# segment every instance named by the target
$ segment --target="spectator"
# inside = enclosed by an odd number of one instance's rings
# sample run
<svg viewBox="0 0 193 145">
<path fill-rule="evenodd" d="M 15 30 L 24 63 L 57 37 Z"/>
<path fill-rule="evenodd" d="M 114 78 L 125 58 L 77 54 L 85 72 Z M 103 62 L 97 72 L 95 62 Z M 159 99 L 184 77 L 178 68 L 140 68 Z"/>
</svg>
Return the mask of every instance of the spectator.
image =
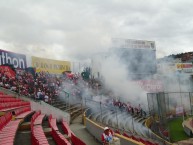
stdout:
<svg viewBox="0 0 193 145">
<path fill-rule="evenodd" d="M 39 100 L 41 96 L 41 90 L 39 89 L 37 93 L 36 99 Z"/>
<path fill-rule="evenodd" d="M 107 127 L 106 128 L 105 126 L 104 131 L 101 137 L 101 138 L 103 145 L 116 145 L 118 140 L 118 138 L 114 137 L 114 132 L 110 129 Z"/>
<path fill-rule="evenodd" d="M 44 100 L 47 104 L 49 102 L 49 98 L 47 92 L 44 97 Z"/>
<path fill-rule="evenodd" d="M 113 136 L 109 128 L 107 126 L 106 128 L 105 126 L 104 131 L 102 135 L 102 139 L 101 137 L 103 145 L 111 145 L 109 144 L 113 143 Z"/>
</svg>

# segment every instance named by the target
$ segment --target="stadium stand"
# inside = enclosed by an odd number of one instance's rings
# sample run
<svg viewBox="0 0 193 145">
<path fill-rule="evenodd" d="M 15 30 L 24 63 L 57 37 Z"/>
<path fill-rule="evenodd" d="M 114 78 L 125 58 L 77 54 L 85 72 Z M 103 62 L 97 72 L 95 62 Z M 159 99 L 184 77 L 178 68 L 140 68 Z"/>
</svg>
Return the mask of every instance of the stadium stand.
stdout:
<svg viewBox="0 0 193 145">
<path fill-rule="evenodd" d="M 71 140 L 73 145 L 87 145 L 85 143 L 76 136 L 75 135 L 74 133 L 71 133 Z"/>
<path fill-rule="evenodd" d="M 12 120 L 12 114 L 13 113 L 9 112 L 4 115 L 0 117 L 0 143 L 1 145 L 6 144 L 6 145 L 10 144 L 8 145 L 14 144 L 14 139 L 19 125 L 21 121 L 22 120 L 16 120 L 12 121 L 11 118 Z"/>
<path fill-rule="evenodd" d="M 69 127 L 66 121 L 63 119 L 62 122 L 62 128 L 65 134 L 67 134 L 68 137 L 71 138 L 71 134 L 72 132 Z"/>
<path fill-rule="evenodd" d="M 63 118 L 62 123 L 62 128 L 65 134 L 68 134 L 66 135 L 70 138 L 73 145 L 87 145 L 81 140 L 71 131 L 69 126 L 65 120 Z"/>
<path fill-rule="evenodd" d="M 41 114 L 41 111 L 37 111 L 32 117 L 31 122 L 31 129 L 32 141 L 32 145 L 49 145 L 48 141 L 44 133 L 42 126 L 41 127 L 42 121 L 45 115 Z"/>
<path fill-rule="evenodd" d="M 32 111 L 30 107 L 23 107 L 25 108 L 21 108 L 14 111 L 15 113 L 15 117 L 16 115 L 15 119 L 23 119 L 27 116 L 33 113 L 35 111 Z"/>
<path fill-rule="evenodd" d="M 30 114 L 34 113 L 32 117 L 31 118 L 30 124 L 31 130 L 31 144 L 34 145 L 48 145 L 49 143 L 45 135 L 44 131 L 42 127 L 42 123 L 43 119 L 47 116 L 44 114 L 42 114 L 40 110 L 35 112 L 31 110 L 30 103 L 28 102 L 23 101 L 22 99 L 14 98 L 14 96 L 10 95 L 4 95 L 3 92 L 0 92 L 0 100 L 1 108 L 0 112 L 1 112 L 5 113 L 0 117 L 0 144 L 10 145 L 14 144 L 14 140 L 19 126 L 23 121 L 25 117 L 30 115 Z M 49 125 L 51 129 L 51 134 L 55 142 L 59 145 L 86 145 L 83 141 L 78 138 L 70 129 L 67 122 L 63 119 L 61 123 L 63 127 L 67 130 L 68 130 L 67 138 L 61 133 L 60 133 L 58 128 L 57 125 L 57 120 L 50 115 L 48 121 L 49 121 Z M 8 136 L 9 140 L 7 138 Z M 67 140 L 70 139 L 69 141 Z"/>
<path fill-rule="evenodd" d="M 6 78 L 9 82 L 9 86 L 2 85 L 5 88 L 14 91 L 20 95 L 24 95 L 31 99 L 38 100 L 44 100 L 45 94 L 48 94 L 51 101 L 47 103 L 52 104 L 53 99 L 57 101 L 57 95 L 61 82 L 57 78 L 45 73 L 41 73 L 37 76 L 37 80 L 33 80 L 30 74 L 24 73 L 24 75 L 20 74 L 19 73 L 20 79 L 14 78 L 16 79 L 10 79 Z M 12 132 L 14 133 L 6 132 L 12 137 L 8 143 L 13 143 L 19 125 L 25 117 L 34 112 L 30 107 L 30 102 L 26 102 L 21 99 L 15 98 L 10 95 L 4 95 L 3 92 L 0 92 L 0 112 L 3 112 L 3 116 L 7 114 L 7 113 L 11 114 L 11 118 L 15 115 L 15 119 L 12 124 L 14 126 Z M 59 130 L 57 126 L 57 120 L 50 115 L 48 118 L 49 124 L 50 129 L 51 127 L 51 134 L 55 142 L 60 145 L 64 144 L 65 145 L 71 145 L 69 144 L 78 145 L 87 145 L 72 132 L 67 122 L 63 119 L 61 123 L 62 128 L 64 132 L 67 137 L 64 136 Z M 41 114 L 41 111 L 36 111 L 32 117 L 30 122 L 31 130 L 31 141 L 32 145 L 49 144 L 43 129 L 42 124 L 43 119 L 46 117 L 46 114 Z M 66 113 L 68 110 L 71 115 L 75 113 L 82 113 L 82 109 L 78 108 L 75 106 L 71 106 L 71 108 L 66 108 L 66 106 L 63 108 Z M 143 143 L 139 139 L 135 139 L 129 136 L 129 142 L 133 142 L 134 145 L 140 142 Z M 49 85 L 53 80 L 56 86 L 54 87 Z M 41 97 L 37 95 L 40 88 L 41 92 Z M 49 79 L 47 83 L 43 83 L 45 79 Z M 2 143 L 6 143 L 6 141 L 2 139 Z M 0 136 L 2 131 L 0 127 Z M 18 88 L 17 82 L 20 86 Z M 34 83 L 28 83 L 32 81 Z M 1 125 L 5 127 L 5 124 Z M 121 135 L 120 131 L 118 135 Z M 2 133 L 2 137 L 6 137 L 3 135 Z M 35 88 L 32 90 L 30 89 Z M 15 89 L 12 88 L 15 87 Z M 100 130 L 103 131 L 103 129 Z M 3 123 L 3 118 L 2 121 Z M 94 124 L 89 124 L 92 125 Z"/>
<path fill-rule="evenodd" d="M 49 126 L 50 126 L 52 130 L 51 135 L 52 133 L 52 136 L 57 144 L 58 145 L 62 145 L 60 144 L 65 145 L 70 145 L 70 142 L 60 133 L 56 123 L 56 119 L 51 117 L 53 116 L 51 114 L 49 117 Z"/>
</svg>

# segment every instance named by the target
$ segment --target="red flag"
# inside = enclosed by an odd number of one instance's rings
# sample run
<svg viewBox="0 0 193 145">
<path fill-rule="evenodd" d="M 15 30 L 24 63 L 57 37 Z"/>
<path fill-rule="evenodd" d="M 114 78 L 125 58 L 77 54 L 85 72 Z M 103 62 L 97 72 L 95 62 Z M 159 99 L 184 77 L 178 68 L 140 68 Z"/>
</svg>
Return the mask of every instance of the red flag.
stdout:
<svg viewBox="0 0 193 145">
<path fill-rule="evenodd" d="M 4 73 L 4 74 L 10 78 L 14 78 L 13 77 L 15 78 L 15 72 L 8 66 L 0 66 L 0 68 Z"/>
</svg>

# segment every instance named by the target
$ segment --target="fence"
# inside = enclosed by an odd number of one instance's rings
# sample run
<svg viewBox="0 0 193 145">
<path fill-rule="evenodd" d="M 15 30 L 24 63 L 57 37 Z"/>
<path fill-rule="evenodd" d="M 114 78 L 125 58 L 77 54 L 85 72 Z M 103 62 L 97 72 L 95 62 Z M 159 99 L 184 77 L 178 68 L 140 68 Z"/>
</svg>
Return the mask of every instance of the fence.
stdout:
<svg viewBox="0 0 193 145">
<path fill-rule="evenodd" d="M 90 110 L 89 108 L 85 113 L 86 117 L 87 117 L 85 121 L 86 127 L 88 127 L 89 132 L 95 136 L 97 138 L 99 138 L 99 136 L 95 135 L 96 133 L 96 131 L 90 128 L 96 127 L 98 125 L 107 126 L 114 130 L 116 130 L 120 132 L 121 133 L 126 133 L 132 136 L 134 136 L 138 138 L 150 139 L 158 141 L 160 145 L 170 145 L 170 143 L 165 141 L 165 140 L 153 133 L 147 126 L 145 131 L 146 133 L 147 134 L 142 136 L 140 135 L 139 126 L 135 124 L 137 122 L 132 116 L 129 120 L 131 121 L 124 124 L 127 126 L 132 123 L 132 127 L 131 125 L 130 129 L 122 128 L 122 126 L 120 126 L 120 122 L 123 121 L 129 117 L 129 114 L 124 109 L 120 109 L 112 105 L 107 105 L 106 103 L 98 102 L 93 100 L 87 99 L 84 100 L 84 105 L 86 105 L 90 106 Z M 114 113 L 114 124 L 112 124 L 112 121 L 105 122 L 105 116 L 108 115 L 107 111 L 110 111 Z M 121 141 L 120 139 L 120 142 L 127 142 L 123 136 Z M 120 116 L 122 115 L 121 112 L 125 114 L 125 119 L 124 119 Z M 150 126 L 152 122 L 149 119 L 149 123 L 148 125 Z M 100 134 L 101 132 L 102 131 L 98 131 L 97 134 Z M 142 125 L 141 123 L 141 127 L 145 127 Z M 91 124 L 92 126 L 92 127 L 90 126 Z M 95 129 L 98 130 L 98 129 L 99 128 Z M 137 129 L 138 131 L 138 132 L 136 131 Z M 89 122 L 89 127 L 88 125 Z M 139 135 L 138 133 L 139 131 Z"/>
<path fill-rule="evenodd" d="M 86 128 L 90 134 L 92 134 L 95 138 L 96 139 L 100 142 L 101 142 L 101 136 L 104 131 L 104 128 L 98 124 L 94 122 L 85 116 L 85 120 Z M 120 144 L 121 145 L 143 145 L 142 143 L 135 141 L 131 139 L 125 137 L 121 135 L 115 133 L 115 136 L 119 138 Z M 88 111 L 88 110 L 84 113 L 87 114 L 86 112 Z"/>
<path fill-rule="evenodd" d="M 159 93 L 148 93 L 147 96 L 149 110 L 150 116 L 152 116 L 151 124 L 151 128 L 155 133 L 160 135 L 167 140 L 170 141 L 170 132 L 169 127 L 170 129 L 169 122 L 169 121 L 173 119 L 173 118 L 177 118 L 181 117 L 183 120 L 190 115 L 192 115 L 193 105 L 193 92 L 163 92 Z"/>
</svg>

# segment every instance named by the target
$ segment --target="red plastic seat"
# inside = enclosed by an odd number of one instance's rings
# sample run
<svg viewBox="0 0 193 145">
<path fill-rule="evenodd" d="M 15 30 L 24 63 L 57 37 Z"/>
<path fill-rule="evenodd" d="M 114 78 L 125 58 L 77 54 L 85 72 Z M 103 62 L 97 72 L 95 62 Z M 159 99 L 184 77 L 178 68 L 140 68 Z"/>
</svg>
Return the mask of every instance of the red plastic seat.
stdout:
<svg viewBox="0 0 193 145">
<path fill-rule="evenodd" d="M 74 145 L 86 145 L 86 144 L 72 133 L 71 136 L 71 140 L 73 144 Z"/>
<path fill-rule="evenodd" d="M 68 137 L 72 137 L 71 136 L 72 131 L 71 131 L 67 122 L 63 119 L 62 122 L 62 128 L 65 134 L 67 134 Z"/>
</svg>

